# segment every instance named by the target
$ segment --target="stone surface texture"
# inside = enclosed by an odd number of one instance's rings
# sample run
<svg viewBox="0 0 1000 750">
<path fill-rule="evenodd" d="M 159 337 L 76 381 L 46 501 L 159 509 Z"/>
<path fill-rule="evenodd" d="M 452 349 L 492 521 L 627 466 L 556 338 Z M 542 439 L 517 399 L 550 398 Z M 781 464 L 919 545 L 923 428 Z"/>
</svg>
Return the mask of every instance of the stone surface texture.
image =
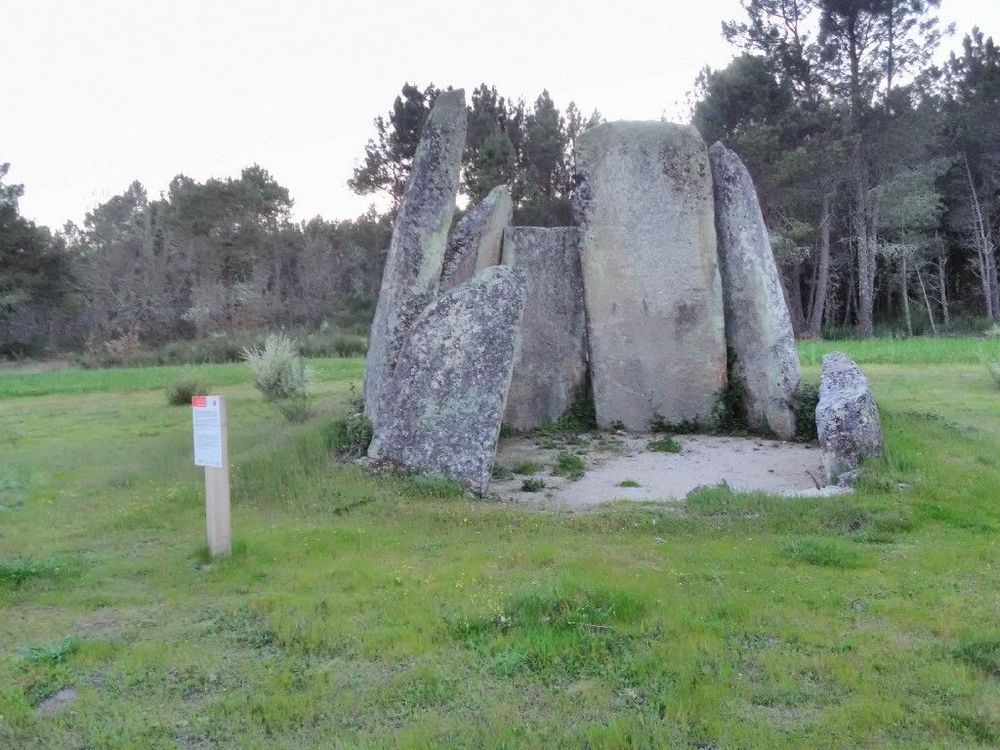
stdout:
<svg viewBox="0 0 1000 750">
<path fill-rule="evenodd" d="M 524 272 L 510 267 L 489 267 L 468 282 L 441 295 L 413 322 L 408 339 L 401 349 L 391 389 L 387 390 L 386 410 L 376 426 L 368 457 L 400 467 L 432 471 L 454 479 L 480 495 L 488 490 L 512 369 L 526 293 Z"/>
<path fill-rule="evenodd" d="M 786 440 L 794 438 L 796 430 L 791 401 L 801 379 L 800 366 L 791 323 L 768 233 L 750 174 L 738 156 L 719 142 L 709 149 L 715 200 L 715 217 L 726 324 L 726 338 L 730 353 L 730 374 L 740 384 L 748 424 L 752 430 L 766 431 Z"/>
<path fill-rule="evenodd" d="M 586 319 L 579 249 L 579 231 L 575 228 L 507 227 L 503 237 L 503 264 L 524 271 L 527 281 L 527 293 L 519 345 L 515 353 L 513 374 L 503 423 L 519 430 L 528 430 L 561 417 L 576 398 L 585 392 L 587 377 Z"/>
<path fill-rule="evenodd" d="M 400 351 L 406 340 L 412 323 L 437 294 L 447 239 L 454 213 L 462 156 L 465 144 L 467 121 L 464 93 L 461 89 L 439 93 L 427 122 L 413 161 L 411 174 L 402 199 L 384 269 L 381 290 L 371 330 L 363 396 L 366 415 L 376 427 L 380 423 L 386 393 L 392 390 L 391 381 Z"/>
<path fill-rule="evenodd" d="M 445 291 L 469 280 L 477 273 L 486 268 L 500 264 L 504 229 L 510 224 L 513 210 L 511 191 L 507 186 L 497 186 L 482 201 L 460 220 L 448 241 L 444 257 L 440 289 Z"/>
<path fill-rule="evenodd" d="M 694 422 L 711 425 L 717 396 L 726 383 L 726 351 L 721 283 L 718 267 L 711 173 L 706 145 L 692 127 L 658 122 L 618 122 L 599 125 L 584 132 L 577 141 L 576 156 L 579 177 L 575 209 L 581 230 L 581 254 L 587 310 L 591 373 L 598 424 L 603 428 L 619 423 L 632 430 L 647 430 L 655 418 L 671 423 Z"/>
<path fill-rule="evenodd" d="M 858 470 L 865 458 L 883 455 L 884 447 L 879 412 L 867 380 L 860 368 L 846 355 L 840 352 L 834 352 L 823 356 L 819 400 L 816 410 L 817 429 L 827 483 L 836 484 L 842 475 Z"/>
</svg>

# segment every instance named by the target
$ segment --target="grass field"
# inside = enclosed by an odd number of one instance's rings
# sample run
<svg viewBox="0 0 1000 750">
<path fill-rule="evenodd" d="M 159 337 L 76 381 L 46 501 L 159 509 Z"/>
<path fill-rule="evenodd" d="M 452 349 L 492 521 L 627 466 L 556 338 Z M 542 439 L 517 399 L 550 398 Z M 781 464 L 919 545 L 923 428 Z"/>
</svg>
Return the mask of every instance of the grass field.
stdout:
<svg viewBox="0 0 1000 750">
<path fill-rule="evenodd" d="M 187 748 L 443 747 L 736 748 L 995 748 L 1000 740 L 1000 399 L 969 341 L 886 342 L 895 363 L 873 344 L 810 342 L 802 347 L 807 377 L 816 380 L 821 352 L 842 347 L 864 361 L 883 411 L 888 451 L 853 497 L 792 500 L 706 489 L 678 508 L 621 505 L 586 514 L 548 513 L 472 500 L 442 481 L 373 477 L 329 459 L 329 416 L 352 400 L 363 368 L 360 360 L 318 360 L 318 417 L 291 427 L 257 396 L 239 364 L 194 368 L 230 399 L 235 543 L 232 560 L 210 563 L 204 553 L 200 471 L 191 465 L 190 410 L 166 406 L 162 389 L 179 376 L 175 368 L 0 374 L 0 748 Z M 39 704 L 69 686 L 77 699 L 53 715 L 38 715 Z"/>
</svg>

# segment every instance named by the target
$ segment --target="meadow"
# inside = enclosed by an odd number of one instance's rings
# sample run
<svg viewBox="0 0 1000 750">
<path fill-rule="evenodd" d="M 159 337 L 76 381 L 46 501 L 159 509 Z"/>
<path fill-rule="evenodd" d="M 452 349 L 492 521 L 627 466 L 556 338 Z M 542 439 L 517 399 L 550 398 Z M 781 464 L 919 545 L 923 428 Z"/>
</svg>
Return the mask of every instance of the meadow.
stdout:
<svg viewBox="0 0 1000 750">
<path fill-rule="evenodd" d="M 1000 394 L 979 360 L 982 339 L 802 343 L 806 378 L 816 381 L 820 354 L 840 347 L 863 363 L 882 409 L 888 455 L 872 464 L 856 494 L 824 499 L 787 499 L 706 488 L 678 505 L 614 505 L 587 514 L 544 512 L 473 499 L 448 482 L 368 474 L 330 454 L 336 440 L 331 417 L 345 413 L 356 398 L 364 363 L 359 359 L 317 360 L 316 416 L 303 424 L 289 425 L 254 391 L 241 364 L 0 374 L 0 747 L 17 748 L 657 748 L 994 748 L 1000 738 Z M 166 405 L 163 388 L 194 372 L 229 398 L 235 537 L 233 558 L 214 562 L 205 555 L 201 471 L 191 464 L 190 410 Z M 49 716 L 37 708 L 66 687 L 76 698 Z"/>
</svg>

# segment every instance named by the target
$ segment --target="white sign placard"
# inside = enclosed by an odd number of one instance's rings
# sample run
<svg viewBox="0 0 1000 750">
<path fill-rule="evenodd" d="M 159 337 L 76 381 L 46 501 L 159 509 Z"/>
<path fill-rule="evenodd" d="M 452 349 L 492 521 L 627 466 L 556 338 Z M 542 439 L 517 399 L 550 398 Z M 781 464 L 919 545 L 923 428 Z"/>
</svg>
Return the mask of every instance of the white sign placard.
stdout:
<svg viewBox="0 0 1000 750">
<path fill-rule="evenodd" d="M 219 468 L 223 467 L 223 445 L 220 397 L 216 396 L 194 396 L 192 400 L 194 451 L 194 463 L 198 466 Z"/>
</svg>

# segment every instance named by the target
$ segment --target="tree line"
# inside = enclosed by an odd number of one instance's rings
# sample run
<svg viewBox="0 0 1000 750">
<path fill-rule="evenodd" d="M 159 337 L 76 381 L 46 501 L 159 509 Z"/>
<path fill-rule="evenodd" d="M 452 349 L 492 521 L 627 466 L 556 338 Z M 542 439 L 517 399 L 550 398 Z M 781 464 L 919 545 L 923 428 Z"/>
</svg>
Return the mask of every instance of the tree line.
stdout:
<svg viewBox="0 0 1000 750">
<path fill-rule="evenodd" d="M 908 335 L 946 330 L 974 318 L 995 322 L 1000 314 L 996 239 L 1000 224 L 1000 49 L 975 28 L 942 66 L 931 64 L 943 32 L 935 14 L 939 0 L 742 0 L 746 19 L 724 23 L 724 35 L 743 52 L 723 70 L 702 72 L 692 119 L 708 140 L 722 139 L 742 156 L 755 180 L 782 270 L 794 328 L 799 335 L 819 336 L 824 330 L 851 330 L 864 337 L 881 330 Z"/>
<path fill-rule="evenodd" d="M 172 340 L 226 334 L 245 329 L 308 328 L 329 324 L 345 329 L 366 331 L 377 297 L 394 219 L 421 132 L 439 89 L 406 84 L 387 115 L 375 118 L 375 133 L 349 183 L 360 195 L 387 194 L 391 208 L 381 213 L 372 208 L 354 220 L 292 222 L 290 192 L 259 166 L 246 167 L 238 178 L 197 181 L 179 174 L 160 197 L 152 199 L 139 181 L 91 210 L 80 227 L 69 222 L 56 234 L 21 217 L 18 205 L 24 187 L 4 183 L 8 165 L 0 169 L 0 356 L 19 356 L 116 344 L 155 346 Z M 546 91 L 530 106 L 501 96 L 486 84 L 474 90 L 469 106 L 469 140 L 464 156 L 462 190 L 471 205 L 498 184 L 512 185 L 518 222 L 554 226 L 571 221 L 572 149 L 576 137 L 597 115 L 584 119 L 573 104 L 561 113 Z"/>
<path fill-rule="evenodd" d="M 723 33 L 741 52 L 724 70 L 705 69 L 697 81 L 691 119 L 709 143 L 720 138 L 743 157 L 756 183 L 780 267 L 794 327 L 799 336 L 850 332 L 918 334 L 981 327 L 1000 318 L 996 238 L 1000 228 L 1000 52 L 993 40 L 974 29 L 942 66 L 931 64 L 943 34 L 935 14 L 939 0 L 742 0 L 745 18 L 723 23 Z M 422 129 L 440 88 L 406 83 L 386 114 L 379 116 L 348 185 L 360 195 L 386 196 L 387 211 L 372 209 L 354 220 L 293 222 L 290 192 L 259 166 L 247 167 L 238 178 L 196 181 L 180 174 L 158 198 L 137 182 L 88 213 L 81 227 L 70 223 L 54 233 L 19 214 L 23 186 L 6 183 L 7 165 L 0 166 L 0 357 L 92 347 L 123 339 L 151 345 L 248 329 L 336 326 L 364 330 L 373 311 L 392 228 Z M 472 91 L 461 181 L 461 204 L 472 206 L 500 183 L 512 187 L 516 225 L 571 225 L 575 140 L 585 129 L 602 120 L 597 112 L 585 116 L 572 102 L 561 110 L 545 90 L 532 103 L 506 97 L 485 83 Z"/>
</svg>

